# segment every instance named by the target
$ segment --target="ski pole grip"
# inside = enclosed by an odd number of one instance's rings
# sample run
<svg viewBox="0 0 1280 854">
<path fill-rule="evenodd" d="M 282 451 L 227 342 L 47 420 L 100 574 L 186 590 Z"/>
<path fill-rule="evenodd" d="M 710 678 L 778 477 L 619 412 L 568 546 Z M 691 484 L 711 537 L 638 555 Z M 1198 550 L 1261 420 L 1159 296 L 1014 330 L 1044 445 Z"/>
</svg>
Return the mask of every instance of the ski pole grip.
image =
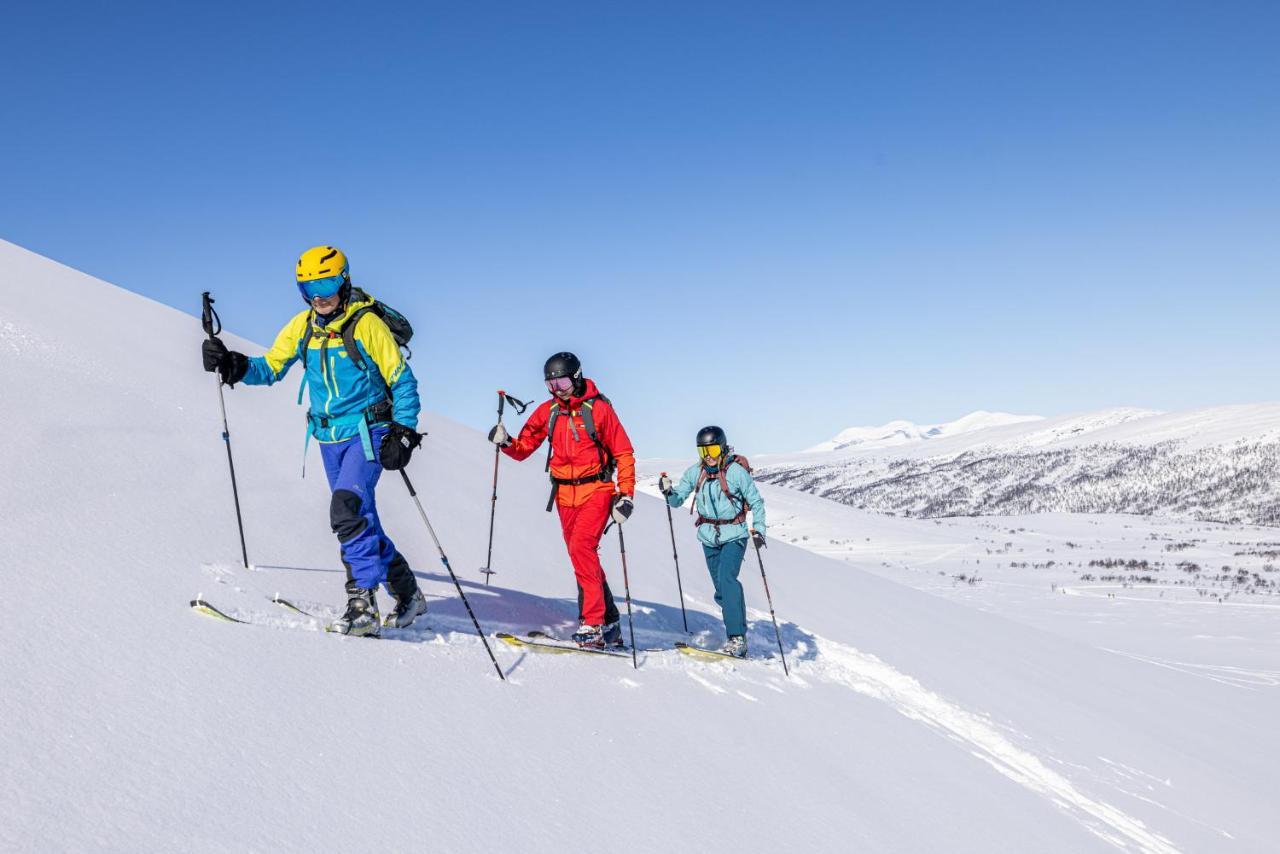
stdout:
<svg viewBox="0 0 1280 854">
<path fill-rule="evenodd" d="M 501 423 L 503 415 L 506 398 L 505 392 L 501 389 L 497 391 L 498 397 L 498 418 Z"/>
<path fill-rule="evenodd" d="M 203 329 L 210 338 L 217 337 L 221 330 L 221 324 L 212 306 L 214 299 L 210 296 L 210 292 L 202 292 L 202 315 L 201 320 Z"/>
</svg>

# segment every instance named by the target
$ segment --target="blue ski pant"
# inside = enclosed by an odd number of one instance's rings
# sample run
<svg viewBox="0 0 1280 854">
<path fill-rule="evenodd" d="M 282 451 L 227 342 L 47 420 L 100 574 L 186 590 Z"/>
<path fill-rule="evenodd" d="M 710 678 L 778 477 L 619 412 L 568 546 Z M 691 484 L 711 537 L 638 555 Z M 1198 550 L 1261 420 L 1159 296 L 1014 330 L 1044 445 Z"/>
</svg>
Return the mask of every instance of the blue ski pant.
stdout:
<svg viewBox="0 0 1280 854">
<path fill-rule="evenodd" d="M 717 546 L 703 545 L 704 554 L 715 589 L 715 601 L 721 608 L 727 636 L 746 635 L 746 622 L 744 592 L 738 577 L 748 542 L 748 538 L 740 538 Z"/>
<path fill-rule="evenodd" d="M 375 489 L 383 470 L 378 460 L 367 461 L 360 436 L 345 441 L 320 444 L 323 463 L 332 494 L 330 508 L 331 527 L 339 541 L 342 558 L 349 575 L 349 587 L 372 589 L 387 581 L 390 570 L 391 592 L 397 599 L 412 594 L 417 584 L 407 564 L 383 529 L 376 508 Z M 372 446 L 379 448 L 386 429 L 371 430 Z"/>
</svg>

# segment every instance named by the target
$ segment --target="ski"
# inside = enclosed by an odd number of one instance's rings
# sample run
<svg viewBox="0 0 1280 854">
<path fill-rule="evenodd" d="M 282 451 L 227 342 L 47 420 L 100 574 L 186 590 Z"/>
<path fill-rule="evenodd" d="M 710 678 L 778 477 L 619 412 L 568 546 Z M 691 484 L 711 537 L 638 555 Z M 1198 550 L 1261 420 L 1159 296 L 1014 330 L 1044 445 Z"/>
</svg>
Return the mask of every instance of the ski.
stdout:
<svg viewBox="0 0 1280 854">
<path fill-rule="evenodd" d="M 703 657 L 718 660 L 725 660 L 734 662 L 760 660 L 767 660 L 767 657 L 763 658 L 739 657 L 715 650 L 711 650 L 693 646 L 682 642 L 675 642 L 674 646 L 676 650 L 692 657 Z"/>
<path fill-rule="evenodd" d="M 243 625 L 254 625 L 270 628 L 289 628 L 272 623 L 265 623 L 233 617 L 200 597 L 190 601 L 189 606 L 196 612 L 212 618 Z M 330 619 L 303 609 L 288 600 L 277 596 L 271 598 L 272 602 L 292 612 L 322 622 L 325 633 L 341 634 L 330 629 Z M 410 627 L 400 628 L 384 626 L 381 634 L 361 636 L 379 638 L 388 637 L 387 632 L 394 633 L 389 637 L 404 636 L 398 633 L 412 633 L 420 631 L 434 631 L 424 619 Z"/>
<path fill-rule="evenodd" d="M 199 597 L 190 601 L 190 607 L 198 613 L 217 619 L 240 624 L 250 624 L 249 621 L 244 620 L 233 617 L 218 609 L 201 598 Z"/>
<path fill-rule="evenodd" d="M 318 620 L 327 620 L 330 618 L 312 612 L 300 607 L 292 602 L 283 598 L 276 594 L 271 601 L 285 609 L 306 617 Z"/>
<path fill-rule="evenodd" d="M 519 648 L 527 648 L 538 652 L 555 653 L 582 653 L 619 658 L 631 658 L 630 651 L 624 648 L 616 648 L 612 650 L 587 648 L 554 642 L 550 636 L 540 633 L 531 633 L 530 638 L 545 638 L 550 640 L 520 638 L 506 633 L 496 633 L 496 638 L 511 646 Z"/>
</svg>

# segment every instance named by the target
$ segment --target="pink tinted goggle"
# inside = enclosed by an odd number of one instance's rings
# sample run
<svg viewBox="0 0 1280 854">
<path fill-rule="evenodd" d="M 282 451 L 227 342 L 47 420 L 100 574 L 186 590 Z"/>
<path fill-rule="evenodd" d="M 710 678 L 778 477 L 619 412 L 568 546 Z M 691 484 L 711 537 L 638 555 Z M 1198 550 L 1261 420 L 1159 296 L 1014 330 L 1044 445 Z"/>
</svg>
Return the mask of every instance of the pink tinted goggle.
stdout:
<svg viewBox="0 0 1280 854">
<path fill-rule="evenodd" d="M 563 393 L 571 390 L 574 384 L 573 378 L 568 377 L 558 377 L 546 381 L 546 387 L 553 393 Z"/>
</svg>

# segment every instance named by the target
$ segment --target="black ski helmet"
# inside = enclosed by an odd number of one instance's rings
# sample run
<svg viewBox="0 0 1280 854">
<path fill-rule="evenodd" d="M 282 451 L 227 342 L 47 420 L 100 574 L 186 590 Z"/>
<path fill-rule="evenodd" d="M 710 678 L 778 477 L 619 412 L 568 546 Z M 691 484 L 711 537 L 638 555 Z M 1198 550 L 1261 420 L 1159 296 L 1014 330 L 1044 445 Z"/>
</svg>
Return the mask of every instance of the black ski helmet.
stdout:
<svg viewBox="0 0 1280 854">
<path fill-rule="evenodd" d="M 576 385 L 582 378 L 581 362 L 572 352 L 560 352 L 548 358 L 544 365 L 544 380 L 550 380 L 562 377 L 568 377 L 574 380 Z"/>
<path fill-rule="evenodd" d="M 727 438 L 723 429 L 718 426 L 711 425 L 703 428 L 697 434 L 696 444 L 699 448 L 718 444 L 723 448 L 728 448 Z"/>
</svg>

